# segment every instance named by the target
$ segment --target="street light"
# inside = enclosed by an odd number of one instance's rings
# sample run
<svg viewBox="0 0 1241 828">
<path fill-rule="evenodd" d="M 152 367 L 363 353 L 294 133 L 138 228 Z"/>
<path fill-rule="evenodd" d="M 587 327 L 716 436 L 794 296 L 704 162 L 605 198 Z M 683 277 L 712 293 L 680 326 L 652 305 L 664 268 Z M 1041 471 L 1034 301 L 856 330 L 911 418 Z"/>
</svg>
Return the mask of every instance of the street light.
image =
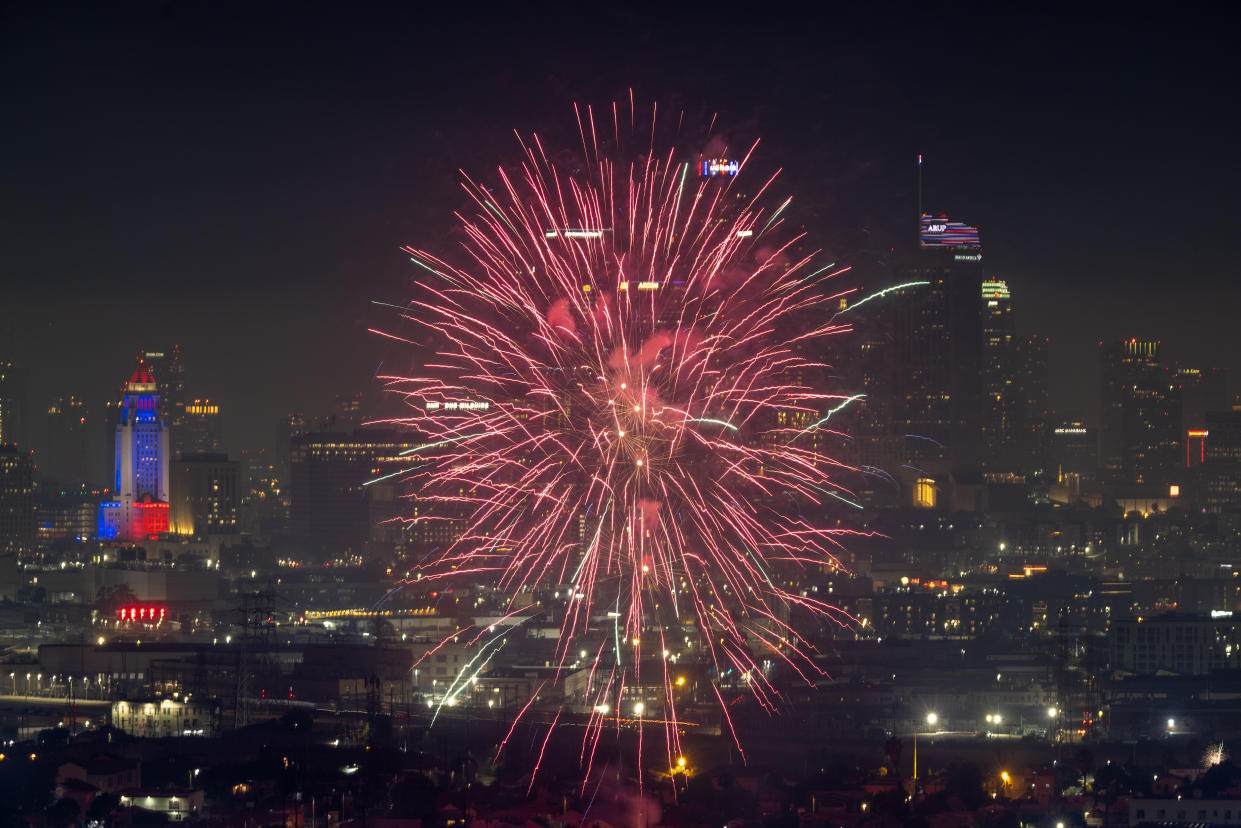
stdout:
<svg viewBox="0 0 1241 828">
<path fill-rule="evenodd" d="M 917 770 L 917 744 L 918 728 L 915 726 L 913 734 L 913 789 L 911 796 L 916 794 Z M 938 717 L 935 712 L 931 712 L 926 715 L 926 724 L 934 726 L 938 721 Z"/>
</svg>

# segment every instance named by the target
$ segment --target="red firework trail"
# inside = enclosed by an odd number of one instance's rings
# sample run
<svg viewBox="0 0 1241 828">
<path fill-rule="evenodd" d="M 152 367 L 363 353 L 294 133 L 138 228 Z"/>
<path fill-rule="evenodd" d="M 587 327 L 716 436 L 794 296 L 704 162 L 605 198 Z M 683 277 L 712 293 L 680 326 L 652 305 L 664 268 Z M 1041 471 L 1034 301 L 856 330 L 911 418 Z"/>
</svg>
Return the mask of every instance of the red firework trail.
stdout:
<svg viewBox="0 0 1241 828">
<path fill-rule="evenodd" d="M 702 665 L 725 720 L 729 715 L 718 685 L 723 675 L 741 676 L 760 706 L 774 711 L 780 695 L 769 679 L 770 665 L 782 662 L 804 678 L 820 673 L 791 621 L 791 613 L 848 621 L 837 608 L 788 587 L 790 569 L 838 568 L 834 553 L 845 530 L 825 528 L 802 514 L 850 497 L 835 479 L 846 467 L 825 453 L 829 417 L 853 398 L 819 389 L 821 339 L 848 329 L 832 320 L 844 294 L 824 289 L 831 267 L 811 272 L 811 257 L 794 254 L 802 237 L 786 233 L 779 213 L 763 205 L 776 176 L 757 183 L 753 199 L 738 196 L 753 146 L 735 178 L 703 178 L 673 150 L 624 164 L 600 152 L 593 115 L 578 118 L 585 160 L 574 168 L 550 160 L 537 136 L 519 142 L 525 155 L 519 170 L 499 170 L 495 190 L 464 177 L 475 210 L 458 216 L 465 240 L 452 261 L 406 247 L 418 270 L 421 293 L 403 314 L 431 346 L 415 375 L 384 378 L 410 407 L 397 421 L 427 436 L 400 475 L 421 506 L 418 520 L 454 518 L 465 527 L 458 539 L 423 562 L 421 579 L 484 579 L 514 598 L 533 589 L 562 588 L 568 595 L 557 652 L 560 682 L 573 669 L 589 670 L 584 691 L 556 712 L 588 720 L 581 751 L 589 766 L 602 727 L 650 719 L 665 730 L 669 768 L 680 754 L 675 675 L 688 660 Z M 579 649 L 590 652 L 589 663 L 572 667 Z"/>
</svg>

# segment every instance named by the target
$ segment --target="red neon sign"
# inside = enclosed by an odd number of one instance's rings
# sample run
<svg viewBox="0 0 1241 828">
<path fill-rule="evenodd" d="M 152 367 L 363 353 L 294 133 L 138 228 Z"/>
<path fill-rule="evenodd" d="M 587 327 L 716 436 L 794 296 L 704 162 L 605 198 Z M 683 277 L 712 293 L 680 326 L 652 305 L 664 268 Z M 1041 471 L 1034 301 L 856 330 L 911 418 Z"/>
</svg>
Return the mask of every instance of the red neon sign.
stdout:
<svg viewBox="0 0 1241 828">
<path fill-rule="evenodd" d="M 130 606 L 118 608 L 118 620 L 125 621 L 162 622 L 166 617 L 166 607 L 160 606 Z"/>
</svg>

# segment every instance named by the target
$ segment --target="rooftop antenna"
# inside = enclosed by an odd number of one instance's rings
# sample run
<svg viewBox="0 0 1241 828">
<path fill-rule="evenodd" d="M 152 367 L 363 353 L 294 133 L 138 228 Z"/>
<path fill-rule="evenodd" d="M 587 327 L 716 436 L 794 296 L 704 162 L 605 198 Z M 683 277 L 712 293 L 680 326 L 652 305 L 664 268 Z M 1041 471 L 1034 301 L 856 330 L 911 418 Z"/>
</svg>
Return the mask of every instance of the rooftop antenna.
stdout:
<svg viewBox="0 0 1241 828">
<path fill-rule="evenodd" d="M 921 220 L 924 214 L 923 209 L 923 185 L 922 178 L 923 156 L 920 152 L 917 157 L 917 181 L 918 193 L 919 233 L 920 229 Z"/>
</svg>

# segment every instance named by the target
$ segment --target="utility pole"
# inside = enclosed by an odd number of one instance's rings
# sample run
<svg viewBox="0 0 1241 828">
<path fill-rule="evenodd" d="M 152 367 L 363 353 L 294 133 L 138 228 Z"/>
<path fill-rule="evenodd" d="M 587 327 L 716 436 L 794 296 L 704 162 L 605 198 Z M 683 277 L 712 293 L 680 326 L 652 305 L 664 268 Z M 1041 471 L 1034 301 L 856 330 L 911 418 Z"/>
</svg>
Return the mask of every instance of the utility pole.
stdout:
<svg viewBox="0 0 1241 828">
<path fill-rule="evenodd" d="M 1069 655 L 1068 650 L 1069 644 L 1067 607 L 1061 607 L 1059 616 L 1057 637 L 1058 641 L 1057 668 L 1057 704 L 1052 721 L 1054 729 L 1054 738 L 1058 746 L 1057 757 L 1063 759 L 1062 738 L 1066 711 L 1070 703 L 1070 694 L 1068 668 Z"/>
<path fill-rule="evenodd" d="M 269 653 L 274 640 L 274 593 L 269 589 L 243 595 L 239 615 L 239 634 L 235 688 L 234 728 L 242 728 L 248 723 L 250 699 L 253 691 L 250 685 L 251 673 L 250 655 L 252 650 L 259 650 L 265 656 Z"/>
</svg>

